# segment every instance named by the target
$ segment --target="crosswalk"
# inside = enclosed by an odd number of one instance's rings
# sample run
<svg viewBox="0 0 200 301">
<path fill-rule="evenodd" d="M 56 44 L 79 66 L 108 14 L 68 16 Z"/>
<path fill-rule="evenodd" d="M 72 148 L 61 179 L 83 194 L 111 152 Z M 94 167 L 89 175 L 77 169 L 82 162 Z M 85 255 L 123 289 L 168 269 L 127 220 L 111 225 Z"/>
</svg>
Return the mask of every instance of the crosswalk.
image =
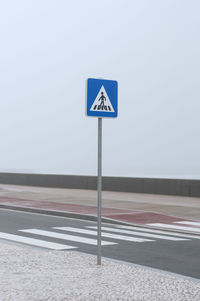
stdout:
<svg viewBox="0 0 200 301">
<path fill-rule="evenodd" d="M 102 235 L 100 235 L 104 238 L 109 238 L 121 240 L 135 242 L 143 242 L 152 241 L 154 240 L 145 239 L 134 237 L 130 237 L 126 236 L 118 235 L 115 234 L 102 232 Z M 55 228 L 59 230 L 70 231 L 74 231 L 72 232 L 78 231 L 79 233 L 92 235 L 96 235 L 96 231 L 87 230 L 79 229 L 77 230 L 76 228 L 68 227 L 57 227 Z M 95 226 L 94 229 L 96 228 Z"/>
<path fill-rule="evenodd" d="M 122 229 L 113 229 L 110 231 L 114 232 L 122 233 L 127 234 L 136 235 L 138 236 L 154 238 L 167 240 L 176 241 L 189 240 L 186 238 L 180 238 L 169 236 L 156 234 L 144 233 L 139 232 L 135 231 L 126 230 Z M 102 230 L 109 231 L 111 230 L 109 229 L 111 228 L 106 227 L 102 227 Z M 90 227 L 91 228 L 95 229 L 97 227 L 92 227 L 94 226 Z"/>
<path fill-rule="evenodd" d="M 37 239 L 26 237 L 23 236 L 0 232 L 0 238 L 3 239 L 9 240 L 11 241 L 23 243 L 29 245 L 51 249 L 57 250 L 70 249 L 74 249 L 75 247 L 67 245 L 59 244 L 60 243 L 49 242 Z"/>
<path fill-rule="evenodd" d="M 71 250 L 81 248 L 81 246 L 87 245 L 96 246 L 97 244 L 97 227 L 87 223 L 84 227 L 72 227 L 68 226 L 64 227 L 55 227 L 53 226 L 48 229 L 30 228 L 32 229 L 21 229 L 17 230 L 17 233 L 10 233 L 0 232 L 0 239 L 43 248 L 55 250 Z M 172 232 L 166 230 L 150 229 L 143 227 L 103 224 L 102 227 L 102 246 L 107 247 L 127 242 L 132 244 L 145 243 L 154 243 L 160 241 L 176 242 L 189 241 L 194 238 L 200 240 L 200 236 L 183 233 Z"/>
<path fill-rule="evenodd" d="M 176 221 L 172 223 L 155 223 L 145 224 L 148 226 L 159 228 L 175 230 L 180 231 L 186 231 L 192 233 L 200 234 L 200 222 L 186 221 L 182 220 L 184 221 Z"/>
<path fill-rule="evenodd" d="M 49 237 L 54 238 L 56 238 L 64 240 L 69 240 L 75 242 L 83 243 L 92 245 L 96 245 L 97 243 L 96 239 L 87 238 L 83 237 L 66 234 L 63 234 L 55 232 L 42 230 L 34 229 L 27 229 L 25 230 L 21 230 L 19 231 L 23 232 L 40 235 Z M 102 241 L 102 245 L 110 245 L 115 244 L 115 243 L 104 241 Z M 95 234 L 96 236 L 96 233 Z"/>
</svg>

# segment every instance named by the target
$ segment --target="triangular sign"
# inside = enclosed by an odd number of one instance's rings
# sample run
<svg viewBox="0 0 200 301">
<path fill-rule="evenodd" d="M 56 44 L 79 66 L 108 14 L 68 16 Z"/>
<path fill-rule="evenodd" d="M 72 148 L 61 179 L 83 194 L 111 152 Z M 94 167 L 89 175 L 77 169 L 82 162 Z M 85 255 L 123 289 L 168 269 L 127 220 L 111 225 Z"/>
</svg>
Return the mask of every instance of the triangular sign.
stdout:
<svg viewBox="0 0 200 301">
<path fill-rule="evenodd" d="M 90 109 L 90 111 L 103 112 L 115 112 L 112 105 L 110 100 L 103 85 L 102 86 L 98 93 L 96 98 L 93 103 Z"/>
</svg>

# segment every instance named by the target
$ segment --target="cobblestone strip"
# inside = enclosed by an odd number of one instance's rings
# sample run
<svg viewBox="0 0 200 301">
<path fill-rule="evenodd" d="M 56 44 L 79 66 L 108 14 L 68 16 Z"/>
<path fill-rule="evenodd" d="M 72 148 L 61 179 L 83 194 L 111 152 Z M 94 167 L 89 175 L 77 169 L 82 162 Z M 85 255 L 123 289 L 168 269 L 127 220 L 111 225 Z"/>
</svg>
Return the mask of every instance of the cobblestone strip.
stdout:
<svg viewBox="0 0 200 301">
<path fill-rule="evenodd" d="M 20 247 L 0 242 L 0 300 L 27 301 L 42 301 L 46 300 L 59 301 L 96 301 L 100 300 L 111 301 L 121 300 L 140 301 L 200 301 L 200 281 L 193 281 L 178 276 L 165 273 L 138 266 L 126 264 L 104 259 L 102 267 L 96 266 L 96 257 L 72 251 L 47 251 L 36 249 Z"/>
</svg>

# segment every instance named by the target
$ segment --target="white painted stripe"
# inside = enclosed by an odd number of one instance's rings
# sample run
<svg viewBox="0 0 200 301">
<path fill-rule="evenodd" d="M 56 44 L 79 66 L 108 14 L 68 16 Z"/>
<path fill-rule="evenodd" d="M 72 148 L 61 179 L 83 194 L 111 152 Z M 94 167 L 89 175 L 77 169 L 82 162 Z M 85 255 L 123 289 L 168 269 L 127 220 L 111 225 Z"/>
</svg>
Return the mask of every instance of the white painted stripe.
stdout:
<svg viewBox="0 0 200 301">
<path fill-rule="evenodd" d="M 116 239 L 129 241 L 136 242 L 144 242 L 155 241 L 153 240 L 145 239 L 133 237 L 124 236 L 115 234 L 102 232 L 102 237 Z M 71 227 L 53 227 L 56 229 L 61 230 L 74 232 L 86 234 L 93 235 L 97 235 L 97 232 L 95 231 L 88 230 L 75 228 Z"/>
<path fill-rule="evenodd" d="M 54 232 L 42 230 L 34 229 L 26 229 L 22 230 L 18 230 L 27 233 L 35 234 L 45 236 L 52 237 L 54 238 L 67 240 L 82 243 L 94 245 L 97 245 L 97 239 L 83 238 L 85 237 L 76 236 L 65 234 Z M 102 245 L 113 245 L 117 243 L 102 241 Z"/>
<path fill-rule="evenodd" d="M 32 245 L 45 248 L 57 250 L 73 249 L 77 247 L 75 247 L 67 245 L 50 242 L 45 241 L 37 239 L 35 239 L 27 237 L 16 235 L 0 232 L 0 238 L 8 240 L 22 243 L 30 245 Z"/>
<path fill-rule="evenodd" d="M 183 238 L 178 238 L 169 236 L 165 236 L 161 235 L 147 233 L 143 232 L 144 233 L 133 231 L 120 229 L 116 229 L 107 227 L 102 227 L 102 230 L 105 231 L 109 231 L 114 232 L 127 234 L 140 236 L 145 237 L 155 238 L 167 240 L 176 241 L 184 241 L 189 239 Z M 88 226 L 88 228 L 95 229 L 97 229 L 97 227 L 93 226 Z"/>
<path fill-rule="evenodd" d="M 177 226 L 177 225 L 170 224 L 154 223 L 150 223 L 152 224 L 148 224 L 148 226 L 154 226 L 164 228 L 170 229 L 181 230 L 189 231 L 194 232 L 200 233 L 200 229 L 192 227 Z"/>
<path fill-rule="evenodd" d="M 137 230 L 137 231 L 153 233 L 158 234 L 162 234 L 171 235 L 179 237 L 191 238 L 200 239 L 200 236 L 188 234 L 186 233 L 180 233 L 172 232 L 164 230 L 150 229 L 146 227 L 147 228 L 141 227 L 128 226 L 120 225 L 121 226 L 116 225 L 115 228 L 125 229 L 132 230 Z"/>
<path fill-rule="evenodd" d="M 194 226 L 199 226 L 200 228 L 200 222 L 184 221 L 179 221 L 174 223 L 183 224 Z"/>
</svg>

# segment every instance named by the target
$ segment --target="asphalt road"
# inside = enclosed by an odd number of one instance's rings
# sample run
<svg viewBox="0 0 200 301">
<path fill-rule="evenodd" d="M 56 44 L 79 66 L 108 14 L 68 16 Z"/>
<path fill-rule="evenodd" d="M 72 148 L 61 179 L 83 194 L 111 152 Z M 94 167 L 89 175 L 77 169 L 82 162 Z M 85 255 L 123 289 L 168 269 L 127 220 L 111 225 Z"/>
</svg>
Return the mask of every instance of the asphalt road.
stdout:
<svg viewBox="0 0 200 301">
<path fill-rule="evenodd" d="M 142 265 L 188 276 L 200 279 L 200 236 L 194 236 L 185 234 L 171 233 L 169 231 L 147 230 L 141 227 L 137 228 L 133 228 L 108 224 L 103 224 L 102 239 L 103 243 L 101 256 Z M 64 251 L 72 250 L 92 254 L 97 254 L 95 222 L 36 214 L 5 210 L 0 210 L 0 239 L 5 242 L 18 244 L 27 245 L 34 247 L 40 246 L 46 249 L 56 249 Z"/>
</svg>

